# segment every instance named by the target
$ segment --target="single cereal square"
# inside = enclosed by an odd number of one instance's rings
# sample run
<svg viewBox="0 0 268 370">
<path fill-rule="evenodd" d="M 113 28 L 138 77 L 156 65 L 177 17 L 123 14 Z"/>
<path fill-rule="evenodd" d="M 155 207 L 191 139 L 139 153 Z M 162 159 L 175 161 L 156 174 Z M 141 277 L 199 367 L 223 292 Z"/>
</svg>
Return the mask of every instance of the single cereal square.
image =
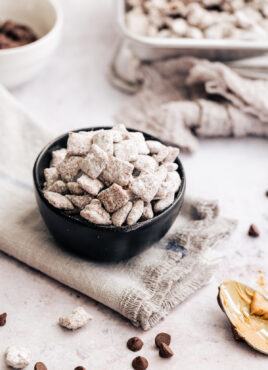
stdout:
<svg viewBox="0 0 268 370">
<path fill-rule="evenodd" d="M 67 187 L 66 183 L 61 180 L 57 180 L 57 181 L 46 189 L 49 191 L 50 191 L 58 193 L 63 194 L 67 192 Z"/>
<path fill-rule="evenodd" d="M 64 196 L 58 193 L 48 191 L 44 191 L 44 196 L 48 201 L 48 202 L 56 208 L 66 210 L 73 210 L 74 208 L 73 204 Z"/>
<path fill-rule="evenodd" d="M 130 139 L 134 141 L 137 149 L 138 150 L 138 154 L 144 154 L 146 155 L 150 153 L 149 149 L 147 145 L 143 134 L 139 132 L 130 132 Z"/>
<path fill-rule="evenodd" d="M 154 205 L 154 211 L 156 212 L 160 212 L 167 208 L 168 207 L 173 203 L 174 199 L 174 193 L 170 193 L 169 195 L 168 193 L 166 197 L 162 199 L 157 201 Z"/>
<path fill-rule="evenodd" d="M 82 160 L 82 158 L 78 156 L 69 156 L 71 157 L 66 157 L 60 164 L 58 167 L 58 170 L 63 181 L 64 180 L 66 182 L 72 182 L 78 173 L 80 169 L 80 164 Z"/>
<path fill-rule="evenodd" d="M 100 201 L 97 199 L 93 199 L 90 204 L 85 207 L 80 213 L 81 217 L 82 217 L 91 222 L 95 224 L 105 225 L 109 225 L 112 223 L 111 220 L 110 214 L 107 212 L 105 210 L 102 206 Z"/>
<path fill-rule="evenodd" d="M 163 163 L 167 163 L 171 162 L 171 163 L 175 161 L 175 160 L 178 156 L 180 151 L 179 148 L 174 147 L 170 146 L 169 145 L 168 150 L 169 152 L 167 156 L 164 160 Z"/>
<path fill-rule="evenodd" d="M 77 195 L 82 195 L 84 194 L 84 190 L 81 187 L 77 182 L 68 182 L 67 185 L 68 189 L 70 192 L 71 193 Z"/>
<path fill-rule="evenodd" d="M 169 151 L 168 147 L 166 147 L 164 146 L 162 150 L 156 154 L 153 155 L 154 159 L 158 162 L 163 162 L 168 155 L 169 155 Z"/>
<path fill-rule="evenodd" d="M 122 225 L 125 221 L 128 215 L 131 210 L 132 206 L 132 202 L 129 201 L 128 203 L 119 209 L 114 213 L 113 213 L 112 217 L 112 221 L 114 225 L 118 227 L 122 226 Z"/>
<path fill-rule="evenodd" d="M 68 151 L 64 148 L 52 152 L 52 159 L 50 163 L 50 167 L 56 167 L 65 159 L 67 152 Z"/>
<path fill-rule="evenodd" d="M 140 171 L 143 172 L 151 173 L 156 171 L 158 167 L 158 164 L 154 158 L 148 155 L 138 155 L 138 156 L 137 160 L 133 163 L 134 167 Z"/>
<path fill-rule="evenodd" d="M 80 195 L 82 196 L 74 195 L 66 195 L 66 199 L 67 198 L 71 201 L 73 205 L 80 209 L 82 209 L 91 202 L 92 198 L 91 196 L 87 195 Z"/>
<path fill-rule="evenodd" d="M 70 131 L 69 136 L 67 143 L 67 153 L 70 155 L 86 155 L 90 149 L 91 145 L 91 141 L 89 137 L 86 135 L 79 133 L 71 132 Z"/>
<path fill-rule="evenodd" d="M 134 179 L 130 185 L 130 190 L 131 190 L 140 198 L 147 202 L 149 202 L 153 199 L 157 192 L 159 188 L 160 184 L 159 178 L 155 175 L 153 174 L 142 173 L 141 175 L 135 178 Z"/>
<path fill-rule="evenodd" d="M 106 169 L 102 172 L 101 177 L 106 181 L 109 183 L 116 183 L 122 186 L 124 186 L 128 185 L 132 177 L 132 174 L 134 167 L 132 164 L 126 161 L 121 160 L 115 157 L 110 157 L 107 164 Z"/>
<path fill-rule="evenodd" d="M 113 138 L 114 143 L 117 143 L 123 140 L 129 139 L 129 133 L 126 128 L 124 124 L 117 124 L 112 128 Z"/>
<path fill-rule="evenodd" d="M 44 171 L 45 180 L 46 182 L 46 186 L 48 187 L 54 184 L 59 178 L 59 174 L 56 168 L 54 167 L 50 167 L 52 168 L 46 168 Z"/>
<path fill-rule="evenodd" d="M 164 147 L 164 145 L 158 141 L 153 140 L 149 140 L 147 141 L 146 142 L 147 146 L 149 149 L 151 154 L 156 154 L 160 152 Z"/>
<path fill-rule="evenodd" d="M 94 144 L 93 143 L 89 152 L 85 158 L 84 157 L 80 165 L 81 170 L 93 179 L 97 178 L 105 168 L 108 161 L 108 157 L 107 153 L 98 146 Z"/>
<path fill-rule="evenodd" d="M 141 217 L 143 213 L 144 208 L 144 204 L 143 200 L 140 199 L 134 203 L 132 208 L 129 214 L 128 215 L 127 220 L 127 224 L 129 225 L 133 225 L 138 222 L 138 221 Z"/>
<path fill-rule="evenodd" d="M 111 155 L 113 155 L 113 135 L 112 130 L 103 130 L 103 129 L 96 132 L 92 139 L 92 143 L 97 145 L 108 154 Z"/>
<path fill-rule="evenodd" d="M 98 199 L 101 201 L 105 208 L 108 212 L 112 213 L 116 211 L 120 208 L 124 206 L 129 200 L 128 194 L 127 193 L 122 187 L 117 184 L 114 184 L 105 190 L 104 190 L 98 195 Z"/>
<path fill-rule="evenodd" d="M 92 179 L 86 175 L 83 175 L 77 179 L 77 183 L 87 192 L 92 195 L 96 196 L 103 187 L 103 183 L 101 182 L 97 179 Z"/>
<path fill-rule="evenodd" d="M 151 203 L 149 202 L 147 203 L 145 203 L 144 206 L 143 214 L 142 216 L 146 219 L 150 219 L 154 217 L 154 215 Z"/>
<path fill-rule="evenodd" d="M 114 144 L 114 156 L 118 158 L 125 161 L 129 161 L 129 162 L 137 160 L 138 154 L 137 146 L 136 145 L 134 141 L 135 140 L 124 140 L 122 141 Z"/>
</svg>

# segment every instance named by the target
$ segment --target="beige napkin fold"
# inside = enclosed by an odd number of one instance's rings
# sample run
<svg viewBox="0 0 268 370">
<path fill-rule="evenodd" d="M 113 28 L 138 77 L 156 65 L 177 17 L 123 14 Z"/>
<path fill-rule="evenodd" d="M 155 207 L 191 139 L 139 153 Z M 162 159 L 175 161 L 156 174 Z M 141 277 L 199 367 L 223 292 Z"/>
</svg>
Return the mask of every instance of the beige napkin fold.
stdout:
<svg viewBox="0 0 268 370">
<path fill-rule="evenodd" d="M 162 61 L 138 64 L 136 58 L 129 52 L 121 50 L 114 62 L 114 73 L 127 80 L 129 75 L 131 83 L 140 81 L 140 87 L 135 95 L 126 106 L 121 109 L 115 116 L 116 120 L 128 123 L 129 127 L 146 131 L 186 151 L 193 152 L 198 148 L 198 137 L 236 136 L 234 137 L 251 136 L 268 137 L 268 81 L 243 78 L 227 66 L 222 63 L 188 57 L 174 58 Z M 123 61 L 124 57 L 128 62 L 128 69 Z"/>
<path fill-rule="evenodd" d="M 2 195 L 0 205 L 0 250 L 72 288 L 85 294 L 118 312 L 130 320 L 133 324 L 146 330 L 151 328 L 170 312 L 170 310 L 198 289 L 209 282 L 217 263 L 217 254 L 213 251 L 213 247 L 228 236 L 235 228 L 235 221 L 220 217 L 217 203 L 201 200 L 186 200 L 182 212 L 172 230 L 163 240 L 149 250 L 125 263 L 111 264 L 97 264 L 70 254 L 58 246 L 49 233 L 40 216 L 35 201 L 32 186 L 32 169 L 34 161 L 40 150 L 53 137 L 45 129 L 40 127 L 4 89 L 0 86 L 0 187 Z"/>
</svg>

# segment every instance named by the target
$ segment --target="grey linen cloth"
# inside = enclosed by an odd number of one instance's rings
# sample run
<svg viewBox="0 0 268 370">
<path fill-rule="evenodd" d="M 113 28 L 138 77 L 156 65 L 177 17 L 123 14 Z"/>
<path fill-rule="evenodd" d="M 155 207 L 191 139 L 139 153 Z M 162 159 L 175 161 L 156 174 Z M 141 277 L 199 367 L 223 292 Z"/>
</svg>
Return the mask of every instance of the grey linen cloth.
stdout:
<svg viewBox="0 0 268 370">
<path fill-rule="evenodd" d="M 230 68 L 222 63 L 188 57 L 175 58 L 157 62 L 139 64 L 134 56 L 124 50 L 119 53 L 114 63 L 115 73 L 125 79 L 129 76 L 132 83 L 140 81 L 140 87 L 130 102 L 117 113 L 115 117 L 118 121 L 127 122 L 130 127 L 146 131 L 188 152 L 194 152 L 198 147 L 198 137 L 204 137 L 233 136 L 237 137 L 250 136 L 268 137 L 268 81 L 248 79 L 240 76 Z M 129 69 L 125 68 L 124 58 L 128 63 Z"/>
<path fill-rule="evenodd" d="M 125 316 L 136 326 L 148 330 L 169 313 L 171 309 L 184 300 L 195 291 L 209 282 L 217 262 L 213 247 L 228 236 L 235 227 L 235 222 L 219 216 L 217 203 L 202 200 L 194 201 L 186 200 L 182 214 L 178 218 L 171 232 L 157 245 L 128 262 L 115 264 L 98 264 L 69 254 L 59 247 L 50 235 L 39 214 L 35 201 L 32 186 L 32 169 L 34 161 L 40 150 L 51 138 L 51 133 L 40 127 L 4 89 L 0 86 L 0 187 L 1 191 L 0 216 L 0 250 L 70 287 L 83 293 Z"/>
</svg>

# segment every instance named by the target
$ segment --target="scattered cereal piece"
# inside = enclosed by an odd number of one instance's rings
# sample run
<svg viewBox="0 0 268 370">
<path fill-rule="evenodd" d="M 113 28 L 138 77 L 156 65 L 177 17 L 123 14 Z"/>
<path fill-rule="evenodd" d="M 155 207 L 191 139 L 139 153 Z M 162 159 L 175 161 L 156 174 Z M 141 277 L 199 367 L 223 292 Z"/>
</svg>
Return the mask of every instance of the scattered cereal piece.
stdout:
<svg viewBox="0 0 268 370">
<path fill-rule="evenodd" d="M 67 187 L 66 183 L 61 180 L 57 180 L 57 181 L 46 189 L 49 191 L 58 193 L 63 194 L 67 192 Z"/>
<path fill-rule="evenodd" d="M 106 225 L 110 225 L 111 221 L 110 214 L 107 212 L 105 210 L 102 206 L 100 201 L 97 199 L 93 199 L 90 204 L 85 207 L 80 213 L 81 217 L 82 217 L 95 224 Z"/>
<path fill-rule="evenodd" d="M 144 208 L 144 204 L 143 200 L 140 199 L 134 203 L 132 208 L 129 214 L 128 215 L 127 220 L 127 224 L 129 225 L 133 225 L 138 222 L 138 221 L 141 217 L 143 213 Z"/>
<path fill-rule="evenodd" d="M 145 172 L 150 173 L 155 172 L 158 167 L 158 164 L 154 158 L 150 156 L 146 155 L 138 155 L 138 157 L 136 161 L 133 164 L 135 168 L 142 172 Z"/>
<path fill-rule="evenodd" d="M 31 354 L 29 349 L 24 347 L 21 347 L 11 346 L 7 348 L 5 355 L 5 360 L 7 365 L 13 367 L 11 368 L 20 369 L 24 368 L 29 365 L 30 361 L 30 356 Z"/>
<path fill-rule="evenodd" d="M 80 195 L 82 196 L 74 195 L 66 195 L 66 198 L 68 198 L 74 206 L 75 206 L 80 209 L 82 209 L 91 202 L 92 198 L 91 196 L 87 195 Z"/>
<path fill-rule="evenodd" d="M 97 145 L 108 154 L 111 155 L 113 155 L 113 135 L 112 130 L 100 130 L 93 136 L 92 140 L 93 144 L 95 144 Z"/>
<path fill-rule="evenodd" d="M 168 207 L 173 203 L 174 199 L 174 193 L 170 193 L 163 199 L 157 201 L 154 206 L 154 211 L 156 212 L 160 212 L 167 208 Z"/>
<path fill-rule="evenodd" d="M 49 191 L 44 191 L 44 196 L 48 201 L 48 202 L 56 208 L 66 210 L 73 210 L 74 208 L 71 202 L 64 196 L 58 193 L 53 192 Z"/>
<path fill-rule="evenodd" d="M 165 158 L 163 162 L 166 163 L 170 162 L 174 162 L 177 157 L 178 157 L 180 151 L 179 148 L 169 146 L 168 149 L 169 153 L 168 154 Z"/>
<path fill-rule="evenodd" d="M 125 221 L 128 215 L 131 210 L 132 206 L 132 202 L 129 201 L 128 203 L 121 208 L 116 211 L 112 216 L 112 221 L 114 225 L 118 227 L 122 226 L 122 225 Z"/>
<path fill-rule="evenodd" d="M 92 195 L 96 196 L 103 187 L 103 186 L 102 182 L 97 179 L 92 179 L 86 175 L 83 175 L 77 179 L 77 183 L 87 192 Z"/>
<path fill-rule="evenodd" d="M 151 154 L 157 154 L 161 151 L 162 151 L 165 146 L 161 143 L 158 141 L 153 140 L 150 140 L 146 141 L 147 146 L 149 149 Z"/>
<path fill-rule="evenodd" d="M 59 165 L 57 168 L 60 174 L 62 179 L 66 182 L 72 182 L 78 173 L 80 169 L 80 164 L 82 160 L 82 158 L 78 156 L 69 156 L 71 157 L 66 157 Z"/>
<path fill-rule="evenodd" d="M 127 193 L 121 186 L 117 184 L 114 184 L 105 190 L 104 190 L 98 195 L 98 199 L 101 201 L 105 208 L 108 212 L 112 213 L 116 211 L 120 208 L 124 206 L 129 200 L 128 194 Z"/>
<path fill-rule="evenodd" d="M 129 133 L 126 128 L 123 124 L 116 124 L 112 129 L 113 135 L 113 139 L 114 143 L 117 143 L 123 140 L 129 139 Z"/>
<path fill-rule="evenodd" d="M 150 174 L 142 173 L 141 175 L 134 179 L 130 185 L 130 190 L 132 190 L 137 196 L 145 201 L 149 202 L 153 199 L 157 192 L 159 188 L 160 184 L 159 179 L 156 175 L 152 174 Z"/>
<path fill-rule="evenodd" d="M 91 315 L 86 312 L 83 307 L 76 307 L 78 308 L 74 309 L 70 315 L 65 317 L 60 317 L 59 320 L 59 325 L 71 330 L 75 330 L 82 327 L 88 323 L 89 321 L 93 319 Z"/>
<path fill-rule="evenodd" d="M 149 202 L 147 203 L 145 203 L 143 212 L 142 216 L 146 219 L 150 219 L 154 217 L 154 215 L 151 203 Z"/>
<path fill-rule="evenodd" d="M 77 182 L 68 182 L 67 185 L 68 188 L 71 193 L 77 195 L 83 195 L 84 193 L 84 191 Z"/>
<path fill-rule="evenodd" d="M 108 161 L 108 157 L 107 153 L 98 146 L 94 144 L 93 144 L 89 152 L 85 158 L 82 161 L 80 165 L 81 170 L 93 179 L 97 178 L 105 168 Z"/>
<path fill-rule="evenodd" d="M 86 368 L 82 366 L 77 366 L 77 368 L 76 366 L 74 370 L 86 370 Z"/>
<path fill-rule="evenodd" d="M 44 170 L 44 174 L 46 182 L 46 186 L 48 187 L 54 184 L 54 182 L 58 180 L 59 178 L 59 174 L 56 168 L 54 167 L 50 167 L 52 168 L 47 168 Z"/>
<path fill-rule="evenodd" d="M 115 157 L 120 159 L 124 161 L 130 161 L 128 162 L 134 161 L 136 160 L 138 156 L 138 152 L 137 147 L 134 141 L 132 140 L 124 140 L 119 143 L 115 143 L 114 146 L 114 153 Z"/>
<path fill-rule="evenodd" d="M 110 157 L 106 168 L 102 173 L 102 178 L 107 181 L 111 183 L 116 183 L 122 186 L 124 186 L 128 185 L 132 177 L 132 174 L 134 167 L 132 164 L 126 161 L 121 160 L 115 157 Z"/>
<path fill-rule="evenodd" d="M 143 134 L 139 132 L 131 132 L 130 135 L 131 141 L 132 139 L 135 143 L 138 151 L 138 154 L 144 154 L 146 155 L 150 153 L 149 149 L 147 145 Z"/>
<path fill-rule="evenodd" d="M 64 160 L 67 153 L 67 150 L 64 148 L 52 152 L 52 159 L 50 163 L 50 167 L 56 167 Z"/>
<path fill-rule="evenodd" d="M 70 155 L 86 155 L 90 149 L 91 145 L 91 141 L 89 137 L 80 133 L 71 132 L 70 131 L 69 136 L 67 143 L 67 153 Z"/>
</svg>

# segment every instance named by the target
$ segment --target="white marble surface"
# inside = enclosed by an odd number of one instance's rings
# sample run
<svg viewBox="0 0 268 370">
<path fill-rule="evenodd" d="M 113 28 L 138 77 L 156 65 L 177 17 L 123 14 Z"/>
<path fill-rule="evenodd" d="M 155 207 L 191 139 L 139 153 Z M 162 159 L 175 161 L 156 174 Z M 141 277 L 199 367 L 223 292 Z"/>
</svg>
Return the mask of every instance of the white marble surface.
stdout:
<svg viewBox="0 0 268 370">
<path fill-rule="evenodd" d="M 0 253 L 0 311 L 9 313 L 7 325 L 0 329 L 0 369 L 6 370 L 2 355 L 7 346 L 13 344 L 28 345 L 32 350 L 31 370 L 36 360 L 45 362 L 49 370 L 72 370 L 75 366 L 82 365 L 88 370 L 131 369 L 130 362 L 136 355 L 125 348 L 126 340 L 133 335 L 141 336 L 146 344 L 140 353 L 148 358 L 151 369 L 201 369 L 267 369 L 267 357 L 253 351 L 244 344 L 234 343 L 227 320 L 216 304 L 217 286 L 224 279 L 236 279 L 255 286 L 260 270 L 268 272 L 268 199 L 263 195 L 268 188 L 268 142 L 260 139 L 222 140 L 202 140 L 199 152 L 191 156 L 183 156 L 187 174 L 187 192 L 192 195 L 219 199 L 222 212 L 226 215 L 239 220 L 238 228 L 232 238 L 219 247 L 225 256 L 212 283 L 198 292 L 174 310 L 160 325 L 149 332 L 143 332 L 132 327 L 129 322 L 112 311 Z M 60 46 L 47 67 L 33 81 L 13 91 L 16 98 L 44 124 L 59 133 L 74 128 L 112 122 L 112 115 L 129 97 L 115 90 L 108 84 L 106 76 L 107 67 L 116 43 L 113 3 L 103 0 L 61 0 L 65 18 L 63 38 Z M 83 305 L 95 318 L 88 326 L 76 332 L 65 331 L 57 325 L 58 316 L 68 312 L 78 305 Z M 166 331 L 172 334 L 172 347 L 176 355 L 170 360 L 160 359 L 153 345 L 154 337 L 160 331 Z M 247 237 L 247 228 L 251 222 L 257 223 L 262 235 L 256 239 Z"/>
</svg>

